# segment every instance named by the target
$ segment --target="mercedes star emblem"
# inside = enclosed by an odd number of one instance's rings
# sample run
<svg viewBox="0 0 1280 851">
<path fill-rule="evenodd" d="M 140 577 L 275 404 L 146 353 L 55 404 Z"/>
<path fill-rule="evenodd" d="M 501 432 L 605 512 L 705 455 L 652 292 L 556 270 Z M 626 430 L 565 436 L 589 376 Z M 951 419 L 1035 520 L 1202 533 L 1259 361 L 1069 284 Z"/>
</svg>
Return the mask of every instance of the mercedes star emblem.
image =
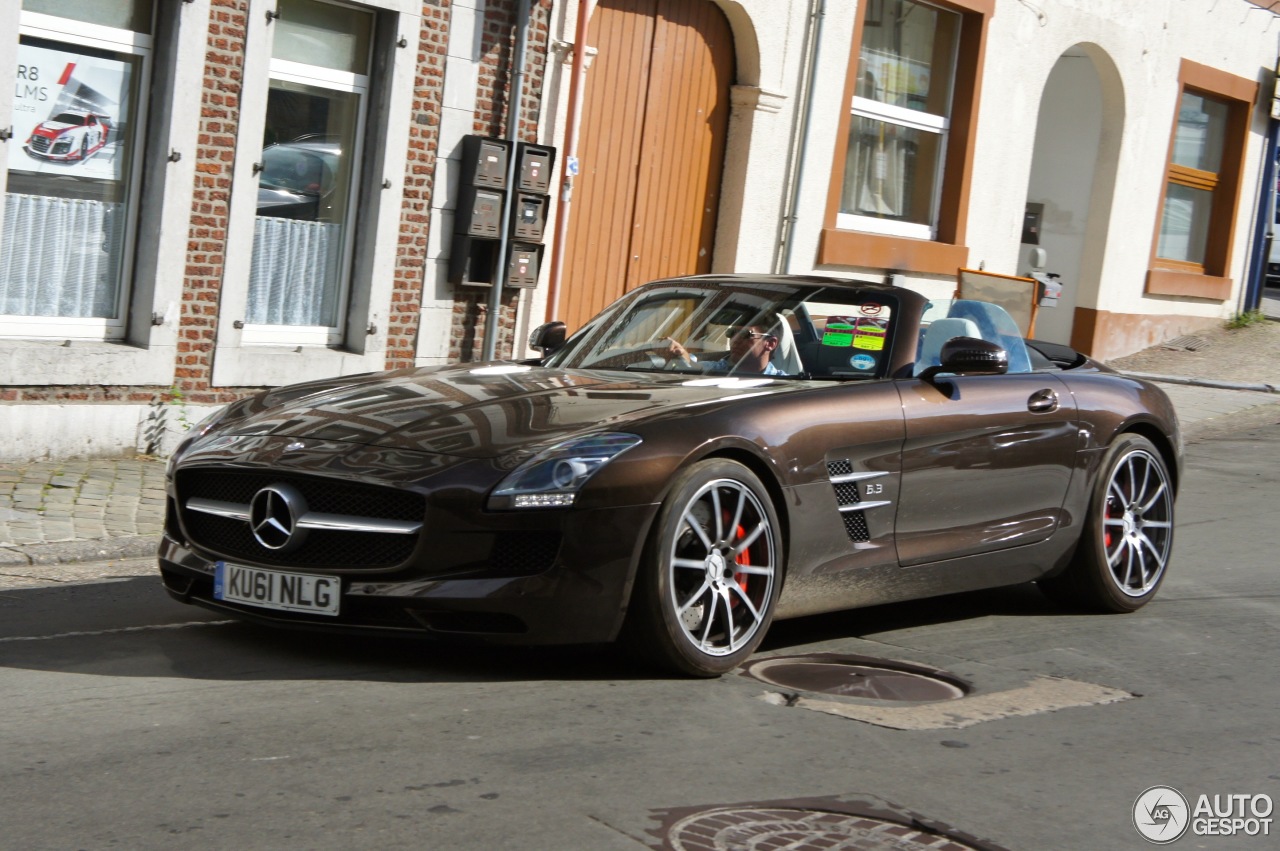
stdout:
<svg viewBox="0 0 1280 851">
<path fill-rule="evenodd" d="M 289 485 L 277 483 L 263 488 L 255 494 L 250 505 L 250 524 L 254 537 L 263 547 L 275 551 L 287 551 L 295 548 L 301 544 L 306 535 L 306 529 L 298 527 L 298 522 L 307 511 L 305 499 L 297 489 Z"/>
</svg>

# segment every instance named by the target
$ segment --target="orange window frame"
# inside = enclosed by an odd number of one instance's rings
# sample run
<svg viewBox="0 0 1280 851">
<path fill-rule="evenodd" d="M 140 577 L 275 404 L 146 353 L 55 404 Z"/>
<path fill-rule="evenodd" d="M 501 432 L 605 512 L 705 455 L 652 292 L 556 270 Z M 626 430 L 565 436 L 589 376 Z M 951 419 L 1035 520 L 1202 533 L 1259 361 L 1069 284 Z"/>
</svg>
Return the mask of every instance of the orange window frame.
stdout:
<svg viewBox="0 0 1280 851">
<path fill-rule="evenodd" d="M 837 221 L 847 155 L 847 143 L 863 35 L 864 13 L 860 11 L 855 28 L 837 132 L 837 142 L 817 260 L 819 265 L 885 268 L 905 272 L 954 275 L 957 268 L 967 265 L 969 251 L 965 241 L 983 62 L 988 22 L 994 13 L 995 0 L 923 0 L 933 5 L 961 14 L 961 21 L 947 148 L 943 163 L 943 176 L 935 239 L 928 240 L 837 228 Z"/>
<path fill-rule="evenodd" d="M 1148 294 L 1197 298 L 1222 301 L 1230 298 L 1233 282 L 1228 275 L 1232 258 L 1231 250 L 1237 223 L 1251 112 L 1259 91 L 1258 83 L 1183 58 L 1179 72 L 1178 89 L 1165 164 L 1165 178 L 1162 185 L 1152 241 L 1149 265 L 1144 291 Z M 1172 162 L 1179 122 L 1178 107 L 1185 91 L 1192 91 L 1226 103 L 1228 110 L 1222 147 L 1222 161 L 1216 173 L 1178 165 Z M 1159 243 L 1169 185 L 1178 185 L 1211 191 L 1213 195 L 1208 235 L 1203 264 L 1163 258 L 1158 255 Z"/>
</svg>

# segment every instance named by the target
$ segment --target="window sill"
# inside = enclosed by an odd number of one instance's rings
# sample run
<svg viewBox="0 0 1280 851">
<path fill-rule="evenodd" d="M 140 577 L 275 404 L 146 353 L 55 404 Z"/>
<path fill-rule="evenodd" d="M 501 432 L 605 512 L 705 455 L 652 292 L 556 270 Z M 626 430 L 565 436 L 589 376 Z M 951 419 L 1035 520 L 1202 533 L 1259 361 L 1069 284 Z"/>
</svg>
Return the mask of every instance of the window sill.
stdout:
<svg viewBox="0 0 1280 851">
<path fill-rule="evenodd" d="M 215 353 L 212 385 L 219 387 L 273 387 L 381 370 L 385 367 L 385 354 L 382 347 L 360 354 L 317 346 L 246 346 L 242 347 L 218 346 Z"/>
<path fill-rule="evenodd" d="M 0 386 L 68 386 L 91 385 L 169 386 L 173 383 L 175 364 L 175 349 L 171 344 L 143 348 L 121 342 L 95 341 L 71 341 L 69 346 L 63 342 L 28 340 L 0 340 Z"/>
<path fill-rule="evenodd" d="M 1162 269 L 1149 269 L 1144 290 L 1146 294 L 1197 298 L 1209 300 L 1224 301 L 1230 298 L 1233 283 L 1231 278 L 1213 276 L 1200 273 Z"/>
<path fill-rule="evenodd" d="M 831 228 L 823 228 L 818 251 L 818 265 L 872 268 L 881 268 L 894 271 L 955 276 L 959 268 L 967 265 L 969 252 L 968 246 Z"/>
</svg>

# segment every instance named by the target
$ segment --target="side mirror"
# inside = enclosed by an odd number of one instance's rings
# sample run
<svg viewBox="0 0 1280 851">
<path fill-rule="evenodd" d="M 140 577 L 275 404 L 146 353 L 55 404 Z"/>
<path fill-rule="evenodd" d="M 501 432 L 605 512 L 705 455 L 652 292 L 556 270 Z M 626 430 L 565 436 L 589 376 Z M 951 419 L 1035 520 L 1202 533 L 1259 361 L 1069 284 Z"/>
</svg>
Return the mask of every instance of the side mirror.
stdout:
<svg viewBox="0 0 1280 851">
<path fill-rule="evenodd" d="M 538 326 L 530 333 L 529 347 L 541 351 L 544 357 L 549 356 L 564 344 L 566 337 L 566 324 L 561 321 L 553 321 Z"/>
<path fill-rule="evenodd" d="M 935 376 L 944 373 L 958 375 L 998 375 L 1007 373 L 1009 362 L 1007 350 L 994 343 L 971 337 L 955 337 L 945 342 L 940 349 L 940 364 L 924 371 L 919 377 L 926 381 L 932 381 Z"/>
</svg>

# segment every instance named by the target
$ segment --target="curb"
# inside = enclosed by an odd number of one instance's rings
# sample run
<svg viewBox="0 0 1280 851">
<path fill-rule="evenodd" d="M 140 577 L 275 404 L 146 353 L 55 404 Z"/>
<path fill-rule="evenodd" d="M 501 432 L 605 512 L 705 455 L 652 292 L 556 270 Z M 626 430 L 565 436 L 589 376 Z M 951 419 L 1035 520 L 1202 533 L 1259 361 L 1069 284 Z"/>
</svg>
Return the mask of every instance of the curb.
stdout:
<svg viewBox="0 0 1280 851">
<path fill-rule="evenodd" d="M 151 537 L 124 537 L 84 541 L 73 541 L 0 547 L 0 566 L 69 564 L 82 562 L 153 557 L 158 553 L 159 535 Z"/>
<path fill-rule="evenodd" d="M 1155 382 L 1223 389 L 1280 394 L 1280 385 L 1252 382 L 1239 382 L 1209 379 L 1205 379 L 1135 372 L 1124 372 L 1127 376 Z"/>
</svg>

